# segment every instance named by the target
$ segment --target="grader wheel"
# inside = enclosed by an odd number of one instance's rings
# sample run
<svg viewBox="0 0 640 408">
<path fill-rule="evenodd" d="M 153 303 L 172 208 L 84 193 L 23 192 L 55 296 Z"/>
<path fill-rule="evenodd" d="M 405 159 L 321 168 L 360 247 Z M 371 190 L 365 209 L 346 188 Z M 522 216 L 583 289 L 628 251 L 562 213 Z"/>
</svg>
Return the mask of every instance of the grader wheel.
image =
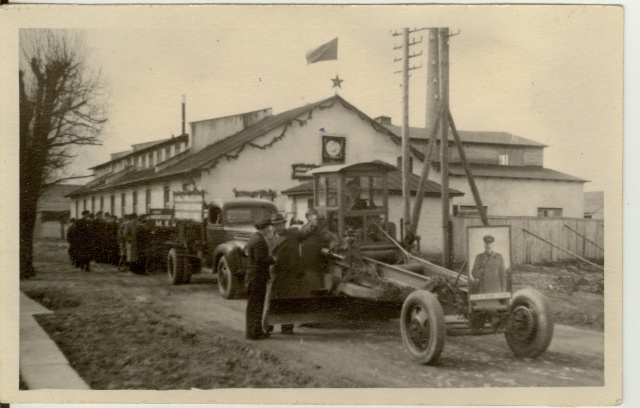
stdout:
<svg viewBox="0 0 640 408">
<path fill-rule="evenodd" d="M 428 364 L 436 360 L 441 354 L 444 349 L 446 330 L 443 310 L 436 296 L 428 291 L 418 290 L 411 293 L 404 302 L 401 314 L 401 332 L 404 345 L 407 350 L 413 359 L 421 364 Z"/>
<path fill-rule="evenodd" d="M 551 310 L 548 304 L 547 298 L 539 292 L 530 288 L 525 288 L 515 293 L 511 301 L 509 323 L 508 329 L 505 333 L 506 340 L 509 347 L 516 357 L 520 357 L 535 358 L 545 352 L 550 344 L 553 334 L 553 319 Z"/>
</svg>

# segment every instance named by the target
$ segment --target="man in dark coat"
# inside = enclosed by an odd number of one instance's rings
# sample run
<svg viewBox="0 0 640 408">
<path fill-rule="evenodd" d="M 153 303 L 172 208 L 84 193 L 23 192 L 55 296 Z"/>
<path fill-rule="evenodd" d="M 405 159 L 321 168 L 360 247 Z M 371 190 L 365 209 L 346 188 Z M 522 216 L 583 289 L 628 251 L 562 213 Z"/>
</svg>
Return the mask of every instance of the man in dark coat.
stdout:
<svg viewBox="0 0 640 408">
<path fill-rule="evenodd" d="M 79 269 L 86 271 L 90 271 L 90 263 L 93 253 L 93 241 L 92 230 L 89 210 L 82 211 L 82 218 L 76 222 L 75 240 L 76 254 Z"/>
<path fill-rule="evenodd" d="M 337 237 L 327 230 L 326 219 L 319 217 L 318 212 L 314 209 L 309 209 L 306 214 L 308 222 L 302 228 L 303 235 L 307 229 L 312 229 L 313 233 L 307 236 L 301 243 L 301 257 L 307 289 L 311 294 L 318 293 L 322 291 L 330 289 L 329 282 L 325 283 L 325 277 L 327 266 L 327 261 L 320 251 L 324 248 L 332 248 L 336 243 Z"/>
<path fill-rule="evenodd" d="M 257 230 L 250 238 L 245 248 L 245 252 L 249 259 L 249 267 L 247 272 L 245 285 L 248 291 L 248 300 L 246 312 L 246 338 L 253 340 L 258 340 L 268 338 L 269 334 L 264 331 L 262 327 L 262 320 L 264 308 L 264 304 L 269 276 L 269 266 L 273 264 L 273 260 L 269 254 L 269 250 L 266 238 L 269 232 L 270 219 L 264 219 L 259 221 L 254 225 Z"/>
<path fill-rule="evenodd" d="M 476 256 L 470 277 L 472 293 L 487 293 L 504 292 L 506 289 L 506 274 L 504 261 L 502 255 L 493 251 L 492 246 L 495 239 L 492 235 L 482 237 L 485 244 L 485 251 Z"/>
<path fill-rule="evenodd" d="M 69 245 L 68 252 L 71 262 L 72 266 L 78 267 L 76 241 L 77 243 L 76 222 L 76 218 L 71 218 L 69 222 L 69 226 L 67 229 L 66 235 L 67 241 Z"/>
</svg>

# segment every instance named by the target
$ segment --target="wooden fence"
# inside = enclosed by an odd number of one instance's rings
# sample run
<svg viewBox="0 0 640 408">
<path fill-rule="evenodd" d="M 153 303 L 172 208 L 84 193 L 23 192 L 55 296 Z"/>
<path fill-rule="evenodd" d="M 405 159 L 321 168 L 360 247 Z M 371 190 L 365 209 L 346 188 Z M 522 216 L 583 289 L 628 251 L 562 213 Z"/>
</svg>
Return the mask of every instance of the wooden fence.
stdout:
<svg viewBox="0 0 640 408">
<path fill-rule="evenodd" d="M 531 263 L 552 262 L 576 258 L 523 231 L 526 230 L 581 257 L 593 260 L 604 260 L 604 221 L 595 219 L 561 218 L 511 217 L 488 217 L 490 226 L 511 226 L 511 253 L 513 265 Z M 452 229 L 453 251 L 455 260 L 461 262 L 467 259 L 467 227 L 474 226 L 482 226 L 481 220 L 477 217 L 452 217 Z"/>
</svg>

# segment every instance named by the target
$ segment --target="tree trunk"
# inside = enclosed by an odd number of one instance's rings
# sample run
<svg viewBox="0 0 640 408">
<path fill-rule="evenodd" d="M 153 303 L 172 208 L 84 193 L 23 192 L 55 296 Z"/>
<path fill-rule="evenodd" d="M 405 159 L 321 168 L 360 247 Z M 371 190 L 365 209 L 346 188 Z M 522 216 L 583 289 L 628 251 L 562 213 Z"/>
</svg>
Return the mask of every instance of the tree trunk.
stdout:
<svg viewBox="0 0 640 408">
<path fill-rule="evenodd" d="M 36 211 L 26 210 L 21 211 L 20 230 L 20 279 L 27 279 L 35 276 L 35 270 L 33 266 L 33 243 L 36 215 Z"/>
</svg>

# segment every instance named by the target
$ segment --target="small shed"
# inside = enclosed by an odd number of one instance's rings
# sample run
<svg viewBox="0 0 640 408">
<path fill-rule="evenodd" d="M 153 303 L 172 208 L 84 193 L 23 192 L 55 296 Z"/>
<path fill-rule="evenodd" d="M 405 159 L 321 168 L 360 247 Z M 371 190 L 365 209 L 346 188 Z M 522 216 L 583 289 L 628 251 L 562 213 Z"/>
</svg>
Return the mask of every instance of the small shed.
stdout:
<svg viewBox="0 0 640 408">
<path fill-rule="evenodd" d="M 40 238 L 65 238 L 70 216 L 70 198 L 66 197 L 70 193 L 82 187 L 82 185 L 62 184 L 46 187 L 38 202 L 35 230 L 34 236 Z"/>
</svg>

